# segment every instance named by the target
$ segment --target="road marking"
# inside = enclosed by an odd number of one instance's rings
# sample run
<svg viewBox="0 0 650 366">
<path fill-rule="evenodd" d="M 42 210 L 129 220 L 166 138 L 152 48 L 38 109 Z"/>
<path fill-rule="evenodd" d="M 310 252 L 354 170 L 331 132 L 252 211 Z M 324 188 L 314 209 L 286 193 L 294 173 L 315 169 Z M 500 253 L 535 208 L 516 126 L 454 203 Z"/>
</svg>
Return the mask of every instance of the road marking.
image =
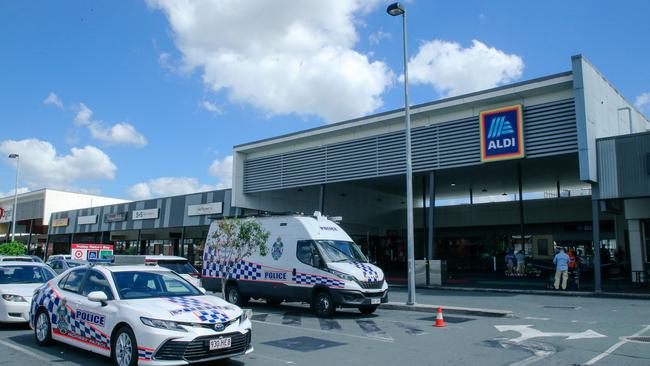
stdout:
<svg viewBox="0 0 650 366">
<path fill-rule="evenodd" d="M 523 349 L 533 354 L 531 356 L 524 359 L 510 364 L 509 366 L 526 366 L 535 363 L 556 353 L 556 349 L 551 345 L 540 342 L 532 341 L 525 341 L 520 343 L 516 343 L 506 339 L 499 339 L 497 341 L 500 346 L 507 349 L 512 348 Z"/>
<path fill-rule="evenodd" d="M 393 343 L 395 341 L 391 338 L 389 339 L 375 338 L 350 334 L 336 331 L 331 331 L 316 329 L 309 328 L 300 326 L 296 326 L 266 322 L 259 321 L 255 320 L 252 320 L 253 322 L 266 325 L 282 327 L 300 330 L 304 330 L 314 332 L 333 335 L 334 336 L 344 336 L 359 339 L 377 341 L 385 342 L 389 343 Z"/>
<path fill-rule="evenodd" d="M 393 338 L 380 328 L 377 325 L 374 321 L 370 320 L 355 320 L 358 325 L 364 332 L 368 337 L 393 341 Z"/>
<path fill-rule="evenodd" d="M 496 325 L 495 328 L 501 332 L 512 331 L 520 333 L 520 336 L 509 340 L 513 342 L 519 343 L 529 339 L 543 337 L 567 337 L 566 340 L 598 338 L 603 338 L 608 336 L 596 332 L 590 329 L 580 333 L 562 332 L 543 332 L 532 328 L 534 325 Z"/>
<path fill-rule="evenodd" d="M 405 332 L 410 335 L 413 335 L 418 336 L 428 334 L 421 329 L 419 327 L 404 323 L 400 322 L 394 322 L 394 324 L 401 328 L 405 329 Z"/>
<path fill-rule="evenodd" d="M 36 353 L 23 348 L 23 347 L 13 344 L 4 340 L 0 340 L 0 344 L 5 345 L 5 346 L 22 353 L 30 356 L 44 362 L 49 363 L 53 360 L 51 360 L 46 358 Z"/>
<path fill-rule="evenodd" d="M 631 342 L 624 338 L 618 342 L 602 353 L 588 361 L 588 362 L 584 364 L 585 366 L 592 365 L 596 363 L 607 356 L 610 355 L 617 349 L 626 343 Z M 643 329 L 631 336 L 632 337 L 639 336 L 649 330 L 650 330 L 650 325 L 646 325 Z"/>
<path fill-rule="evenodd" d="M 330 319 L 319 318 L 319 324 L 321 329 L 324 330 L 328 331 L 335 330 L 340 330 L 342 329 L 340 324 L 336 320 Z"/>
<path fill-rule="evenodd" d="M 289 311 L 284 313 L 283 317 L 282 324 L 287 325 L 293 325 L 300 326 L 302 322 L 301 321 L 301 316 L 300 312 L 296 311 Z"/>
<path fill-rule="evenodd" d="M 546 321 L 550 320 L 550 318 L 534 317 L 526 317 L 523 319 L 532 320 L 539 320 Z"/>
<path fill-rule="evenodd" d="M 256 353 L 252 355 L 249 357 L 254 358 L 260 358 L 269 360 L 274 361 L 280 362 L 286 364 L 297 364 L 293 361 L 285 360 L 267 356 L 259 354 L 260 353 Z"/>
</svg>

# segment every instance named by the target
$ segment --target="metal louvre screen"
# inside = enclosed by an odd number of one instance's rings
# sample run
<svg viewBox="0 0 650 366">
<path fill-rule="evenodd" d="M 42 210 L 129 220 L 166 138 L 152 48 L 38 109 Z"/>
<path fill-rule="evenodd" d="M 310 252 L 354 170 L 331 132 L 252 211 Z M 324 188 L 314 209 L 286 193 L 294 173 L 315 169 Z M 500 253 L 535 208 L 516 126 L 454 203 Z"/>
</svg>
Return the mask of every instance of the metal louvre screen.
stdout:
<svg viewBox="0 0 650 366">
<path fill-rule="evenodd" d="M 403 130 L 387 134 L 267 157 L 245 160 L 244 165 L 244 192 L 249 193 L 262 191 L 401 174 L 405 171 L 405 147 Z M 471 165 L 481 164 L 479 122 L 477 117 L 447 122 L 412 129 L 412 142 L 413 172 L 420 172 Z M 574 99 L 567 99 L 544 104 L 524 107 L 523 112 L 526 157 L 530 158 L 577 152 L 577 138 Z"/>
</svg>

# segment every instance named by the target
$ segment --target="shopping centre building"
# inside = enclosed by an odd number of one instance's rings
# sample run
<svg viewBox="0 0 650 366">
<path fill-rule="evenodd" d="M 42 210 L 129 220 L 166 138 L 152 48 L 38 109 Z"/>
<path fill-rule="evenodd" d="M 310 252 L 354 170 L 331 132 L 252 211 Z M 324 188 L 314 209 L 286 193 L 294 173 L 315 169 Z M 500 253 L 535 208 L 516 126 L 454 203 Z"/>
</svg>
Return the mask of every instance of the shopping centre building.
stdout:
<svg viewBox="0 0 650 366">
<path fill-rule="evenodd" d="M 583 56 L 573 56 L 570 71 L 411 107 L 414 182 L 415 246 L 416 259 L 441 259 L 447 262 L 447 272 L 455 278 L 486 278 L 489 273 L 503 275 L 503 257 L 508 249 L 524 250 L 532 267 L 548 265 L 558 245 L 578 250 L 586 273 L 601 266 L 605 280 L 644 281 L 650 249 L 646 236 L 650 214 L 650 148 L 649 121 L 612 86 Z M 369 256 L 398 280 L 404 275 L 406 254 L 405 154 L 404 109 L 400 109 L 235 146 L 232 190 L 206 193 L 52 214 L 52 220 L 68 217 L 98 216 L 97 223 L 50 228 L 50 242 L 75 240 L 137 242 L 137 252 L 165 252 L 186 255 L 199 249 L 210 219 L 235 214 L 236 210 L 311 213 L 318 210 L 329 216 L 342 216 L 341 224 Z M 157 208 L 157 216 L 130 222 L 128 214 L 121 223 L 106 222 L 106 215 Z M 223 202 L 223 212 L 197 217 L 189 216 L 189 205 Z M 146 249 L 153 242 L 161 240 L 159 249 Z M 596 275 L 589 274 L 585 284 Z"/>
</svg>

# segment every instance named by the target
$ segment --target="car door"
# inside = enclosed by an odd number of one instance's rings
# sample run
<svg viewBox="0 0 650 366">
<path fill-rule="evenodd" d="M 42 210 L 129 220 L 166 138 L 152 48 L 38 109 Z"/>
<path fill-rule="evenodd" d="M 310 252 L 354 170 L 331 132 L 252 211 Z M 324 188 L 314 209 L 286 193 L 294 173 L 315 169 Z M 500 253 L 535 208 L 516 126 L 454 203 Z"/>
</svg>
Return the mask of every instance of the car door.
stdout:
<svg viewBox="0 0 650 366">
<path fill-rule="evenodd" d="M 83 329 L 77 321 L 76 311 L 82 299 L 81 290 L 84 279 L 88 272 L 88 268 L 79 268 L 72 271 L 58 282 L 58 286 L 59 290 L 57 294 L 59 298 L 58 304 L 52 310 L 52 335 L 56 339 L 74 346 L 86 349 L 93 350 L 86 345 L 86 336 Z"/>
<path fill-rule="evenodd" d="M 79 301 L 75 310 L 75 316 L 76 320 L 84 330 L 87 338 L 86 341 L 95 346 L 95 351 L 108 354 L 110 353 L 110 333 L 113 326 L 116 323 L 117 309 L 114 302 L 115 294 L 109 282 L 103 273 L 95 269 L 91 269 L 86 276 L 81 288 Z M 107 301 L 103 303 L 88 300 L 88 294 L 96 291 L 103 292 L 107 297 Z"/>
</svg>

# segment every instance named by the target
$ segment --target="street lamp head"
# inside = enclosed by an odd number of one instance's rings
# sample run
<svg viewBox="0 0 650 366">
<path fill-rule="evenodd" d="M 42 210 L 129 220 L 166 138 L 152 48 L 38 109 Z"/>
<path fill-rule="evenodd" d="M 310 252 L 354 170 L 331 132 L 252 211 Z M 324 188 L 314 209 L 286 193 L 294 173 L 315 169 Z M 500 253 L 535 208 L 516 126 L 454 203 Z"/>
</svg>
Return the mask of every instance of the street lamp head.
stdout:
<svg viewBox="0 0 650 366">
<path fill-rule="evenodd" d="M 398 2 L 397 2 L 388 6 L 386 11 L 389 15 L 394 16 L 402 15 L 406 12 L 405 11 L 404 7 Z"/>
<path fill-rule="evenodd" d="M 16 158 L 19 158 L 19 154 L 11 154 L 7 157 L 12 159 Z"/>
</svg>

